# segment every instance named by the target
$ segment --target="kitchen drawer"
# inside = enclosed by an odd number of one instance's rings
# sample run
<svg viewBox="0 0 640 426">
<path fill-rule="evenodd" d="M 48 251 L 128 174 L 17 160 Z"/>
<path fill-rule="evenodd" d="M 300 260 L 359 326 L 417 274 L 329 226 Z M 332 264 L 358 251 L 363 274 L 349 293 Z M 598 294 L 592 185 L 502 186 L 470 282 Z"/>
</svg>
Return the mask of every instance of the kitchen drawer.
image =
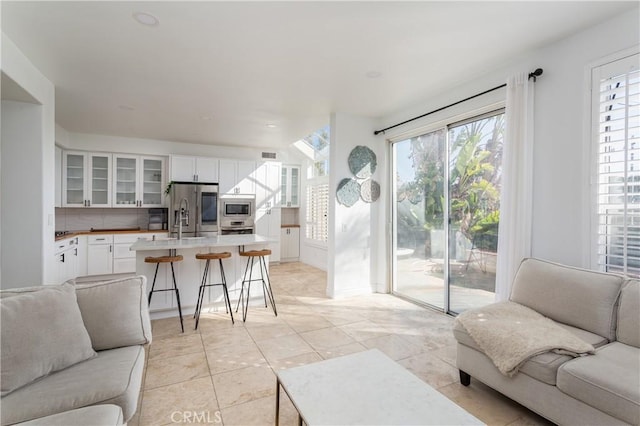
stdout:
<svg viewBox="0 0 640 426">
<path fill-rule="evenodd" d="M 77 246 L 78 242 L 78 237 L 72 237 L 74 238 L 70 238 L 62 240 L 56 241 L 55 244 L 54 252 L 55 254 L 59 254 L 69 249 Z"/>
<path fill-rule="evenodd" d="M 147 235 L 147 234 L 140 233 L 136 233 L 134 234 L 114 234 L 114 243 L 117 244 L 124 243 L 128 243 L 132 244 L 139 240 L 140 239 L 146 239 Z"/>
<path fill-rule="evenodd" d="M 87 240 L 89 245 L 102 244 L 112 244 L 113 242 L 113 235 L 111 234 L 106 235 L 102 234 L 98 234 L 100 235 L 89 235 L 87 236 Z"/>
<path fill-rule="evenodd" d="M 133 243 L 126 243 L 122 244 L 114 244 L 114 259 L 126 259 L 131 258 L 135 259 L 136 255 L 136 252 L 129 249 Z"/>
</svg>

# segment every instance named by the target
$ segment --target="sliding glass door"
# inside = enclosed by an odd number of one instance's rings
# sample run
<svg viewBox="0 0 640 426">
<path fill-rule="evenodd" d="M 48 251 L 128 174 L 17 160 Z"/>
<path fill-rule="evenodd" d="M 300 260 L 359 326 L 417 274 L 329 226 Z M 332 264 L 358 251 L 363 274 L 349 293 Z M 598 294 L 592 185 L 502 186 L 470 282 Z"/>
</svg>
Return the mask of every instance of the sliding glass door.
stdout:
<svg viewBox="0 0 640 426">
<path fill-rule="evenodd" d="M 393 187 L 393 232 L 392 251 L 393 291 L 398 295 L 439 308 L 446 312 L 461 312 L 472 307 L 480 306 L 493 302 L 495 289 L 495 272 L 499 215 L 499 203 L 504 115 L 501 111 L 478 117 L 408 139 L 394 142 L 392 146 Z"/>
</svg>

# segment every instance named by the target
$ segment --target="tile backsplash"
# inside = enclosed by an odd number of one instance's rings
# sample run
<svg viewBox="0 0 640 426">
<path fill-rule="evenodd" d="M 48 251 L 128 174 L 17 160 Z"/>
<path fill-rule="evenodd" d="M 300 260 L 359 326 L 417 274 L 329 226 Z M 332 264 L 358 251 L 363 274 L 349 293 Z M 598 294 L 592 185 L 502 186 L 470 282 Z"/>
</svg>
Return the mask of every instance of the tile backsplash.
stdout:
<svg viewBox="0 0 640 426">
<path fill-rule="evenodd" d="M 129 209 L 109 208 L 55 208 L 55 215 L 56 231 L 84 231 L 92 229 L 134 228 L 147 229 L 149 222 L 149 214 L 148 209 L 141 209 L 133 208 Z"/>
</svg>

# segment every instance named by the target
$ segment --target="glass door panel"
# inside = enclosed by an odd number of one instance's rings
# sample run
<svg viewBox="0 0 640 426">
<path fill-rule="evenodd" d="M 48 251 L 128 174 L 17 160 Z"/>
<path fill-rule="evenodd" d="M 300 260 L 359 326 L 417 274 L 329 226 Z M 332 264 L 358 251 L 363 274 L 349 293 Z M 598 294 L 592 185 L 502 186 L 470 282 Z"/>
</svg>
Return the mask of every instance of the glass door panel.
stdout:
<svg viewBox="0 0 640 426">
<path fill-rule="evenodd" d="M 299 173 L 299 168 L 295 167 L 291 167 L 291 193 L 290 197 L 292 206 L 298 206 L 299 202 L 298 198 L 299 190 L 298 185 L 300 180 Z"/>
<path fill-rule="evenodd" d="M 504 125 L 504 113 L 494 112 L 423 135 L 392 143 L 393 193 L 392 287 L 395 294 L 451 312 L 458 313 L 470 308 L 486 305 L 494 301 L 501 180 L 501 165 Z"/>
<path fill-rule="evenodd" d="M 143 158 L 143 192 L 142 197 L 144 205 L 162 205 L 162 190 L 163 192 L 162 183 L 162 159 L 153 159 Z"/>
<path fill-rule="evenodd" d="M 494 302 L 501 181 L 501 165 L 504 124 L 504 114 L 499 114 L 458 125 L 449 127 L 449 278 L 449 311 L 459 313 L 471 308 L 485 305 Z"/>
<path fill-rule="evenodd" d="M 85 175 L 84 162 L 85 156 L 82 154 L 66 154 L 66 200 L 65 205 L 72 205 L 83 206 L 85 201 L 84 195 L 85 183 Z"/>
<path fill-rule="evenodd" d="M 106 206 L 109 205 L 109 192 L 110 188 L 109 183 L 110 176 L 109 175 L 109 157 L 105 156 L 99 156 L 93 155 L 91 158 L 91 205 L 102 205 Z"/>
<path fill-rule="evenodd" d="M 437 131 L 395 143 L 393 147 L 394 166 L 394 213 L 393 256 L 394 292 L 402 296 L 445 309 L 446 256 L 445 209 L 445 148 L 446 130 Z"/>
<path fill-rule="evenodd" d="M 136 187 L 137 181 L 136 158 L 119 157 L 115 157 L 115 166 L 116 176 L 115 203 L 120 206 L 127 205 L 133 207 L 136 203 Z"/>
<path fill-rule="evenodd" d="M 281 193 L 280 205 L 284 207 L 288 206 L 287 205 L 287 198 L 288 196 L 287 191 L 288 173 L 290 169 L 287 167 L 282 167 L 281 172 L 281 188 L 280 195 Z"/>
</svg>

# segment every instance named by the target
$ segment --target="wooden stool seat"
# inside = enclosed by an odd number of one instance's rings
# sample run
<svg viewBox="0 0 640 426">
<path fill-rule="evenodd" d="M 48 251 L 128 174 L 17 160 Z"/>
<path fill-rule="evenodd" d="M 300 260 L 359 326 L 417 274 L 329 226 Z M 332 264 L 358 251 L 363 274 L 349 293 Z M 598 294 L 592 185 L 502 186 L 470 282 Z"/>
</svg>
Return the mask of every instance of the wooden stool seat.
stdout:
<svg viewBox="0 0 640 426">
<path fill-rule="evenodd" d="M 203 260 L 213 260 L 229 258 L 231 257 L 231 253 L 229 252 L 222 252 L 218 253 L 200 253 L 195 255 L 196 259 Z"/>
<path fill-rule="evenodd" d="M 270 249 L 264 249 L 262 250 L 241 251 L 238 255 L 245 257 L 259 257 L 271 255 L 272 253 Z"/>
<path fill-rule="evenodd" d="M 183 260 L 183 256 L 181 255 L 177 255 L 175 256 L 167 256 L 151 257 L 147 257 L 144 259 L 145 263 L 165 263 L 178 262 Z"/>
</svg>

